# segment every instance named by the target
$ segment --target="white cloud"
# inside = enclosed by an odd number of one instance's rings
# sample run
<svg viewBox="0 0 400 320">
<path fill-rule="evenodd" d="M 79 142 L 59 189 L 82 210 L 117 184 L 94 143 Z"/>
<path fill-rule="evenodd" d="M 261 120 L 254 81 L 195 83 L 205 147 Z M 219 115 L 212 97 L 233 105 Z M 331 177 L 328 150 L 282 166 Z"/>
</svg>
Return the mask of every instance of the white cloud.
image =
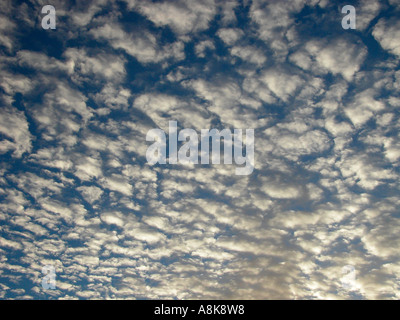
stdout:
<svg viewBox="0 0 400 320">
<path fill-rule="evenodd" d="M 131 184 L 122 176 L 120 175 L 114 174 L 110 177 L 105 177 L 100 180 L 100 182 L 104 188 L 106 188 L 110 190 L 117 191 L 123 194 L 128 196 L 132 195 L 132 193 L 133 189 Z"/>
<path fill-rule="evenodd" d="M 0 44 L 5 47 L 10 51 L 14 48 L 14 44 L 13 33 L 16 27 L 16 24 L 4 15 L 0 15 L 0 28 L 1 32 L 0 39 Z"/>
<path fill-rule="evenodd" d="M 288 42 L 285 34 L 286 32 L 294 22 L 293 14 L 300 12 L 306 2 L 303 0 L 292 1 L 284 6 L 278 1 L 257 1 L 259 0 L 251 2 L 250 12 L 250 16 L 257 26 L 257 31 L 259 38 L 265 41 L 271 48 L 278 59 L 284 59 L 288 52 Z"/>
<path fill-rule="evenodd" d="M 344 105 L 344 110 L 346 114 L 350 119 L 356 127 L 362 126 L 372 117 L 378 112 L 384 110 L 385 106 L 383 102 L 375 100 L 374 96 L 376 95 L 375 91 L 370 89 L 359 93 L 354 97 L 354 101 L 348 105 Z"/>
<path fill-rule="evenodd" d="M 101 177 L 103 173 L 102 170 L 101 165 L 101 161 L 98 159 L 90 157 L 83 157 L 79 159 L 78 160 L 75 166 L 76 170 L 74 174 L 82 180 L 90 180 L 93 178 L 97 178 Z"/>
<path fill-rule="evenodd" d="M 135 99 L 133 106 L 145 113 L 155 122 L 157 126 L 167 132 L 168 132 L 168 120 L 173 120 L 178 121 L 179 124 L 185 128 L 190 128 L 201 129 L 208 128 L 210 123 L 209 114 L 203 107 L 192 100 L 186 101 L 175 96 L 160 94 L 142 94 Z M 164 117 L 168 114 L 168 118 Z"/>
<path fill-rule="evenodd" d="M 3 108 L 0 112 L 0 132 L 4 135 L 10 139 L 2 139 L 0 142 L 0 153 L 4 153 L 10 150 L 13 150 L 13 156 L 19 158 L 25 153 L 30 151 L 32 147 L 32 140 L 33 138 L 29 130 L 29 126 L 25 115 L 23 111 L 19 111 L 13 108 Z"/>
<path fill-rule="evenodd" d="M 72 73 L 74 65 L 71 61 L 66 63 L 62 61 L 56 59 L 52 57 L 48 57 L 47 55 L 42 53 L 25 50 L 21 50 L 17 52 L 17 59 L 20 65 L 30 67 L 38 71 L 45 72 L 49 73 L 60 72 Z"/>
<path fill-rule="evenodd" d="M 220 8 L 220 9 L 222 13 L 222 17 L 221 19 L 222 23 L 226 25 L 231 24 L 237 22 L 235 11 L 235 10 L 239 4 L 239 1 L 235 0 L 227 0 L 229 1 L 224 1 L 217 3 L 223 8 Z"/>
<path fill-rule="evenodd" d="M 311 154 L 319 154 L 329 149 L 331 144 L 330 140 L 324 132 L 316 129 L 304 132 L 286 132 L 273 127 L 264 131 L 266 135 L 274 145 L 274 150 L 273 152 L 291 159 L 298 159 L 299 156 Z"/>
<path fill-rule="evenodd" d="M 206 40 L 196 44 L 195 49 L 197 56 L 204 58 L 207 50 L 214 50 L 215 48 L 215 47 L 212 41 L 208 40 Z"/>
<path fill-rule="evenodd" d="M 290 59 L 300 67 L 306 70 L 310 70 L 318 74 L 324 74 L 331 71 L 334 75 L 341 74 L 346 81 L 351 81 L 354 75 L 359 69 L 366 56 L 367 50 L 363 45 L 354 43 L 349 40 L 341 38 L 337 38 L 328 42 L 312 40 L 306 43 L 304 47 L 305 51 L 300 51 L 295 53 L 290 56 Z"/>
<path fill-rule="evenodd" d="M 192 88 L 196 91 L 196 95 L 209 102 L 208 111 L 213 113 L 215 115 L 224 123 L 232 126 L 235 128 L 253 128 L 261 126 L 266 123 L 267 119 L 262 119 L 258 120 L 256 114 L 253 110 L 252 99 L 243 94 L 236 83 L 232 81 L 228 81 L 225 78 L 223 82 L 218 79 L 214 81 L 206 81 L 202 79 L 195 79 L 197 80 L 186 81 L 185 86 Z M 240 114 L 240 118 L 236 116 Z M 254 105 L 257 109 L 257 104 Z M 232 110 L 229 112 L 226 110 Z"/>
<path fill-rule="evenodd" d="M 204 30 L 208 28 L 209 23 L 213 18 L 216 13 L 216 6 L 214 0 L 188 1 L 179 0 L 173 2 L 163 1 L 155 3 L 148 1 L 139 1 L 131 2 L 131 7 L 137 10 L 158 26 L 169 26 L 174 31 L 179 34 L 185 34 Z"/>
<path fill-rule="evenodd" d="M 400 22 L 396 19 L 389 20 L 382 18 L 378 22 L 374 27 L 372 34 L 375 38 L 381 45 L 384 49 L 395 55 L 400 56 Z"/>
<path fill-rule="evenodd" d="M 18 24 L 27 28 L 40 27 L 40 17 L 29 18 L 41 1 L 15 7 L 11 0 L 0 8 L 0 45 L 5 53 L 0 57 L 2 102 L 0 117 L 1 148 L 15 159 L 5 155 L 0 170 L 0 216 L 2 232 L 0 247 L 0 298 L 194 299 L 272 299 L 303 299 L 398 298 L 398 213 L 399 105 L 400 76 L 394 37 L 397 21 L 383 18 L 374 26 L 373 34 L 382 47 L 395 55 L 386 60 L 376 57 L 362 31 L 376 18 L 381 7 L 375 0 L 367 1 L 358 12 L 358 32 L 341 32 L 338 8 L 327 1 L 293 1 L 284 5 L 278 1 L 125 1 L 131 12 L 116 11 L 125 3 L 101 0 L 72 4 L 54 0 L 57 10 L 57 31 L 46 34 L 53 40 L 43 49 L 17 51 L 26 35 L 15 30 Z M 256 136 L 255 152 L 257 167 L 250 176 L 235 176 L 235 165 L 149 166 L 145 160 L 147 130 L 158 127 L 168 131 L 168 120 L 176 120 L 181 127 L 198 130 L 211 127 L 254 128 Z M 337 17 L 337 28 L 320 39 L 314 30 L 303 30 L 302 18 L 298 14 L 305 6 L 306 17 L 328 25 Z M 46 293 L 40 285 L 42 264 L 54 264 L 57 271 L 57 289 Z M 351 292 L 342 287 L 340 280 L 344 265 L 353 265 L 357 271 L 357 286 Z M 327 15 L 317 18 L 314 7 Z M 25 286 L 30 281 L 39 285 L 32 288 Z M 193 50 L 200 59 L 190 60 Z"/>
<path fill-rule="evenodd" d="M 185 45 L 179 41 L 160 47 L 155 36 L 149 32 L 141 32 L 137 31 L 134 35 L 126 32 L 117 24 L 108 24 L 93 30 L 89 31 L 97 40 L 107 40 L 114 49 L 123 49 L 128 54 L 138 59 L 138 61 L 145 64 L 159 62 L 166 59 L 173 59 L 180 60 L 185 57 L 183 50 Z"/>
<path fill-rule="evenodd" d="M 290 96 L 294 94 L 297 88 L 302 84 L 303 84 L 303 80 L 299 76 L 295 75 L 291 75 L 284 71 L 276 69 L 272 69 L 264 72 L 264 73 L 260 79 L 275 95 L 284 101 L 287 101 Z"/>
<path fill-rule="evenodd" d="M 243 61 L 252 63 L 258 65 L 256 66 L 260 66 L 264 65 L 267 60 L 267 59 L 263 53 L 255 47 L 247 46 L 245 47 L 235 46 L 230 49 L 231 55 L 236 56 L 242 59 Z"/>
<path fill-rule="evenodd" d="M 93 186 L 84 186 L 76 188 L 82 193 L 82 194 L 86 201 L 90 203 L 91 204 L 99 200 L 103 193 L 103 190 L 97 187 Z"/>
<path fill-rule="evenodd" d="M 395 176 L 391 169 L 385 169 L 380 166 L 379 167 L 379 163 L 375 164 L 374 162 L 364 155 L 351 154 L 351 152 L 345 152 L 342 157 L 342 158 L 337 164 L 340 169 L 343 176 L 350 185 L 357 185 L 367 190 L 372 190 L 376 187 L 383 184 L 385 179 L 395 179 Z"/>
<path fill-rule="evenodd" d="M 115 84 L 123 81 L 126 75 L 125 64 L 126 60 L 119 56 L 103 53 L 99 53 L 94 56 L 90 56 L 84 49 L 73 49 L 71 48 L 65 51 L 64 55 L 68 60 L 68 64 L 74 73 L 73 79 L 76 79 L 79 83 L 81 80 L 90 81 L 94 81 L 98 77 L 104 78 L 104 80 L 111 81 Z"/>
<path fill-rule="evenodd" d="M 364 31 L 369 25 L 372 20 L 378 15 L 381 8 L 381 5 L 379 1 L 375 0 L 371 0 L 367 1 L 363 1 L 361 6 L 357 7 L 356 12 L 356 28 Z"/>
<path fill-rule="evenodd" d="M 218 30 L 217 34 L 228 46 L 235 44 L 240 38 L 244 36 L 244 32 L 240 29 L 236 28 L 222 28 Z"/>
</svg>

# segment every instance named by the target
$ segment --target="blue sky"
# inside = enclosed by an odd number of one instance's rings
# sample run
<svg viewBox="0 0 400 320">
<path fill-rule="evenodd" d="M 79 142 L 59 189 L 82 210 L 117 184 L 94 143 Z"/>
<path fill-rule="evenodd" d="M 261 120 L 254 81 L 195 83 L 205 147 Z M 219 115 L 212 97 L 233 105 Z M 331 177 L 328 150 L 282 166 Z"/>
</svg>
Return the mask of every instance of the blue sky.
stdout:
<svg viewBox="0 0 400 320">
<path fill-rule="evenodd" d="M 400 275 L 399 169 L 400 45 L 400 2 L 396 0 L 337 1 L 311 0 L 281 1 L 220 1 L 214 0 L 160 1 L 138 0 L 32 1 L 4 1 L 0 9 L 0 299 L 399 299 Z M 168 131 L 168 121 L 177 121 L 180 128 L 205 129 L 255 129 L 255 170 L 248 176 L 235 176 L 236 165 L 150 165 L 146 162 L 147 132 L 155 127 Z M 43 30 L 41 8 L 49 3 L 56 8 L 56 30 Z M 350 4 L 356 8 L 356 29 L 343 30 L 341 7 Z M 42 268 L 48 264 L 56 269 L 56 290 L 42 288 Z M 347 266 L 355 268 L 351 285 L 344 285 Z"/>
</svg>

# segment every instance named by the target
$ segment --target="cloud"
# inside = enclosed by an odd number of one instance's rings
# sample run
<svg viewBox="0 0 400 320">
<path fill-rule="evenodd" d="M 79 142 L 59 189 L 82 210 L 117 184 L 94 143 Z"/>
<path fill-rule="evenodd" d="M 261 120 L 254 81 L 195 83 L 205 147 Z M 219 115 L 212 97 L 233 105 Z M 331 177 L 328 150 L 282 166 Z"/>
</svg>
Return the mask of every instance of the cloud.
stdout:
<svg viewBox="0 0 400 320">
<path fill-rule="evenodd" d="M 76 188 L 82 193 L 82 194 L 86 201 L 92 204 L 101 198 L 102 194 L 103 194 L 103 190 L 97 187 L 93 186 L 88 186 L 86 187 L 84 186 Z"/>
<path fill-rule="evenodd" d="M 0 298 L 8 299 L 398 299 L 398 246 L 399 133 L 400 77 L 396 37 L 396 2 L 366 1 L 357 8 L 357 30 L 342 30 L 340 9 L 327 1 L 293 1 L 284 5 L 278 1 L 119 1 L 96 0 L 82 3 L 54 1 L 57 11 L 57 30 L 41 30 L 39 16 L 32 18 L 42 5 L 41 0 L 19 5 L 8 0 L 0 9 L 0 103 L 0 224 Z M 155 127 L 167 131 L 170 120 L 177 121 L 179 129 L 255 129 L 255 170 L 249 176 L 236 176 L 236 165 L 149 165 L 146 161 L 146 133 Z M 41 285 L 43 265 L 54 265 L 57 275 L 57 289 L 45 290 Z M 343 266 L 353 266 L 356 271 L 355 287 L 347 288 L 341 282 Z"/>
<path fill-rule="evenodd" d="M 265 63 L 267 59 L 263 53 L 259 50 L 253 47 L 247 46 L 249 47 L 244 47 L 235 46 L 230 49 L 231 55 L 236 56 L 240 58 L 244 61 L 256 64 L 256 65 L 261 66 Z"/>
<path fill-rule="evenodd" d="M 31 151 L 32 147 L 32 140 L 33 138 L 29 130 L 29 125 L 26 118 L 24 112 L 16 110 L 13 108 L 2 108 L 0 115 L 0 132 L 9 139 L 2 139 L 0 142 L 0 152 L 3 153 L 13 150 L 13 156 L 19 158 L 26 152 Z"/>
<path fill-rule="evenodd" d="M 359 93 L 354 97 L 354 102 L 346 106 L 345 112 L 355 126 L 359 126 L 364 124 L 372 117 L 378 112 L 383 110 L 385 108 L 384 104 L 380 101 L 376 101 L 374 98 L 374 90 L 367 90 Z"/>
<path fill-rule="evenodd" d="M 17 58 L 20 65 L 24 66 L 29 67 L 37 71 L 48 73 L 57 73 L 61 72 L 72 73 L 74 66 L 72 62 L 65 63 L 52 57 L 48 57 L 46 54 L 24 50 L 20 50 L 17 54 Z"/>
<path fill-rule="evenodd" d="M 400 44 L 399 40 L 400 30 L 400 23 L 396 20 L 389 20 L 384 18 L 379 20 L 377 24 L 374 27 L 372 34 L 374 37 L 380 44 L 384 49 L 395 55 L 400 56 Z"/>
<path fill-rule="evenodd" d="M 382 7 L 379 1 L 365 1 L 362 6 L 358 7 L 356 11 L 356 28 L 363 31 L 368 27 L 371 22 L 379 13 Z"/>
<path fill-rule="evenodd" d="M 216 13 L 216 6 L 214 0 L 203 0 L 199 1 L 180 1 L 170 2 L 164 1 L 156 3 L 153 3 L 149 1 L 130 1 L 130 7 L 137 10 L 144 15 L 157 26 L 169 26 L 174 31 L 179 34 L 186 34 L 190 32 L 196 32 L 205 30 Z"/>
<path fill-rule="evenodd" d="M 126 60 L 119 56 L 103 53 L 96 54 L 95 56 L 91 56 L 83 49 L 79 49 L 71 48 L 66 51 L 64 55 L 68 59 L 68 63 L 74 71 L 78 82 L 84 80 L 87 82 L 95 80 L 97 77 L 101 77 L 107 81 L 111 81 L 114 83 L 122 82 L 126 74 L 125 66 Z"/>
<path fill-rule="evenodd" d="M 0 44 L 5 47 L 10 51 L 13 49 L 14 45 L 13 32 L 16 28 L 16 24 L 5 16 L 4 15 L 0 15 L 0 27 L 1 33 L 0 40 Z"/>
<path fill-rule="evenodd" d="M 329 137 L 322 131 L 317 130 L 313 130 L 302 132 L 286 132 L 273 127 L 264 131 L 274 145 L 274 152 L 282 156 L 285 156 L 294 160 L 303 155 L 314 154 L 319 154 L 329 149 L 331 144 Z"/>
<path fill-rule="evenodd" d="M 218 30 L 217 35 L 222 39 L 224 43 L 230 46 L 231 45 L 235 44 L 244 34 L 244 33 L 241 29 L 235 28 L 222 28 Z"/>
<path fill-rule="evenodd" d="M 251 19 L 257 26 L 257 31 L 258 37 L 267 43 L 269 47 L 273 50 L 275 55 L 281 59 L 288 54 L 288 42 L 285 33 L 295 21 L 293 14 L 300 12 L 306 1 L 300 0 L 290 2 L 290 4 L 283 6 L 277 1 L 266 2 L 264 1 L 253 1 L 251 5 L 249 14 Z"/>
<path fill-rule="evenodd" d="M 304 51 L 298 51 L 291 55 L 290 58 L 293 62 L 303 69 L 312 71 L 318 74 L 330 72 L 335 75 L 340 74 L 348 81 L 351 81 L 353 76 L 359 69 L 366 56 L 366 48 L 362 45 L 350 42 L 341 38 L 337 38 L 328 42 L 322 41 L 318 41 L 312 40 L 305 44 Z"/>
<path fill-rule="evenodd" d="M 211 50 L 215 49 L 215 47 L 213 43 L 209 40 L 205 40 L 205 41 L 200 42 L 196 44 L 195 49 L 196 55 L 202 58 L 206 57 L 205 56 L 205 53 L 207 49 Z"/>
<path fill-rule="evenodd" d="M 157 126 L 167 132 L 168 130 L 168 119 L 164 115 L 168 115 L 169 119 L 178 121 L 184 128 L 190 128 L 201 129 L 209 127 L 210 119 L 209 113 L 201 106 L 194 101 L 186 101 L 178 97 L 164 94 L 159 94 L 142 94 L 135 99 L 133 106 L 148 115 L 150 119 L 155 122 Z M 196 115 L 196 121 L 193 123 L 193 116 Z"/>
<path fill-rule="evenodd" d="M 267 70 L 263 75 L 260 80 L 271 90 L 271 92 L 284 101 L 288 101 L 287 100 L 291 94 L 292 95 L 296 90 L 303 82 L 299 76 L 295 75 L 291 75 L 283 71 L 275 69 Z"/>
<path fill-rule="evenodd" d="M 164 46 L 160 48 L 154 35 L 149 32 L 136 32 L 135 36 L 132 35 L 126 32 L 117 24 L 108 24 L 90 31 L 95 39 L 108 41 L 113 48 L 123 50 L 128 54 L 136 58 L 140 63 L 152 63 L 161 61 L 169 58 L 181 60 L 185 57 L 183 50 L 184 46 L 182 42 L 178 41 Z"/>
</svg>

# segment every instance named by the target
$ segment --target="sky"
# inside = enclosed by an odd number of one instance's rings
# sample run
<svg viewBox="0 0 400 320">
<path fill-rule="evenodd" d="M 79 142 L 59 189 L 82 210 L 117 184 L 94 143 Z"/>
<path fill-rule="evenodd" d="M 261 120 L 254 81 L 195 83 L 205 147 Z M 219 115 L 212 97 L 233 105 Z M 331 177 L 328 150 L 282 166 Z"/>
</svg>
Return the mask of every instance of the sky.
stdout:
<svg viewBox="0 0 400 320">
<path fill-rule="evenodd" d="M 147 0 L 1 1 L 0 14 L 0 299 L 400 299 L 400 133 L 400 0 L 333 1 L 319 0 L 272 1 L 206 0 L 153 1 Z M 146 159 L 148 130 L 161 129 L 168 133 L 169 121 L 176 121 L 180 129 L 254 129 L 254 171 L 247 175 L 234 174 L 240 164 L 149 164 Z M 56 29 L 42 29 L 42 7 L 51 4 L 56 10 Z M 342 6 L 353 5 L 356 11 L 356 29 L 342 28 Z M 54 270 L 55 288 L 43 285 L 49 265 Z"/>
</svg>

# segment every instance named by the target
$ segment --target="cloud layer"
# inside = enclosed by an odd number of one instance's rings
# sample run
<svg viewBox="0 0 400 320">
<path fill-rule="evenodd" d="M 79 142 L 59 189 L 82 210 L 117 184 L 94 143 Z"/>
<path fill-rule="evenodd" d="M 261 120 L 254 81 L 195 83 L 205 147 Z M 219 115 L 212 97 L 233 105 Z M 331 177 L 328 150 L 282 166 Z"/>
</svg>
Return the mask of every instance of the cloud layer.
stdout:
<svg viewBox="0 0 400 320">
<path fill-rule="evenodd" d="M 57 13 L 57 30 L 41 29 L 41 1 L 33 0 L 17 4 L 7 0 L 0 10 L 0 157 L 0 299 L 305 299 L 399 299 L 400 271 L 399 177 L 400 31 L 398 1 L 360 1 L 357 5 L 357 30 L 342 30 L 340 5 L 326 1 L 300 0 L 284 4 L 278 1 L 122 1 L 94 0 L 83 3 L 52 1 Z M 249 176 L 235 176 L 235 165 L 149 165 L 146 161 L 146 133 L 155 127 L 167 130 L 169 121 L 177 121 L 180 128 L 205 129 L 255 129 L 255 171 Z M 45 264 L 56 267 L 57 289 L 45 291 L 41 284 Z M 355 281 L 350 288 L 343 285 L 344 266 L 355 267 Z"/>
</svg>

